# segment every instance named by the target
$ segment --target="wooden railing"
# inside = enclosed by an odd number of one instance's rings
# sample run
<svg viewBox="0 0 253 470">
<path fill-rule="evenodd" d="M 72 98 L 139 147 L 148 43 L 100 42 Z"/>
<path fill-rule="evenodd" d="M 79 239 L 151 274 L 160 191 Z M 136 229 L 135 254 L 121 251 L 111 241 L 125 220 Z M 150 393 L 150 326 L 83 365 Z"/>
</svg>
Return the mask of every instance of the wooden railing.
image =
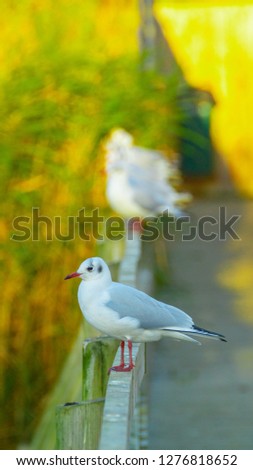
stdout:
<svg viewBox="0 0 253 470">
<path fill-rule="evenodd" d="M 133 344 L 133 356 L 135 367 L 131 373 L 123 373 L 119 374 L 115 372 L 111 374 L 107 389 L 103 414 L 99 449 L 129 449 L 133 447 L 132 442 L 135 443 L 134 447 L 140 448 L 142 440 L 140 425 L 141 420 L 140 395 L 140 390 L 145 371 L 145 348 L 144 344 Z M 115 362 L 119 364 L 120 356 L 120 351 L 118 351 Z"/>
</svg>

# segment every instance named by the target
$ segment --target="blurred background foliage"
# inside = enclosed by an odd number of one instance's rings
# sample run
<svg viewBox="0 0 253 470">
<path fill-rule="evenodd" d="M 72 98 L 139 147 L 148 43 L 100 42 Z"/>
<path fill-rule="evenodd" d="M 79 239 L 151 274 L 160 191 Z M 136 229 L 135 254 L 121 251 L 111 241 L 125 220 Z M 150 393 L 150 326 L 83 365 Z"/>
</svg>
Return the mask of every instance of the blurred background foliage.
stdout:
<svg viewBox="0 0 253 470">
<path fill-rule="evenodd" d="M 144 72 L 139 55 L 137 33 L 139 18 L 137 3 L 133 0 L 122 1 L 96 0 L 84 4 L 82 0 L 21 0 L 17 2 L 6 0 L 2 3 L 0 35 L 1 46 L 0 59 L 0 108 L 1 136 L 0 143 L 1 165 L 0 169 L 2 209 L 0 221 L 1 251 L 1 278 L 2 288 L 0 326 L 1 389 L 0 396 L 2 407 L 5 411 L 0 418 L 0 436 L 1 448 L 12 448 L 30 440 L 49 392 L 56 380 L 82 320 L 76 300 L 77 284 L 65 286 L 62 280 L 68 272 L 76 269 L 85 257 L 94 254 L 95 241 L 84 242 L 76 236 L 74 240 L 60 241 L 55 238 L 53 225 L 40 221 L 39 241 L 28 240 L 21 242 L 13 241 L 13 220 L 17 217 L 32 217 L 32 207 L 38 207 L 41 215 L 53 219 L 56 215 L 61 217 L 63 234 L 68 233 L 67 216 L 77 216 L 78 209 L 98 207 L 108 212 L 104 194 L 103 157 L 100 147 L 101 140 L 114 126 L 121 126 L 134 133 L 138 143 L 156 148 L 159 144 L 165 150 L 175 149 L 183 112 L 184 90 L 176 72 L 167 77 L 150 70 Z M 31 229 L 33 225 L 29 222 L 22 224 Z"/>
</svg>

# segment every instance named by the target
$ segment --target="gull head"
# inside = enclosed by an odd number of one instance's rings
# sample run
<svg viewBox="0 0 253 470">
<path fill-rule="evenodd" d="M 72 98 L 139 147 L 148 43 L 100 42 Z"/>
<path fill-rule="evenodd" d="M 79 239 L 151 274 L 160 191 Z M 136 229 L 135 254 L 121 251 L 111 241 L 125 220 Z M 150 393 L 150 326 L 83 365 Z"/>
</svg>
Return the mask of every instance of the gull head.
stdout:
<svg viewBox="0 0 253 470">
<path fill-rule="evenodd" d="M 118 149 L 122 147 L 128 148 L 132 146 L 133 144 L 133 139 L 132 135 L 123 129 L 119 128 L 112 130 L 110 137 L 107 142 L 105 146 L 107 150 L 113 150 Z"/>
<path fill-rule="evenodd" d="M 86 260 L 82 262 L 77 271 L 70 274 L 65 277 L 65 280 L 70 279 L 75 277 L 79 277 L 85 281 L 92 281 L 102 279 L 106 279 L 111 280 L 111 275 L 109 269 L 107 265 L 102 258 L 96 257 L 86 259 Z"/>
</svg>

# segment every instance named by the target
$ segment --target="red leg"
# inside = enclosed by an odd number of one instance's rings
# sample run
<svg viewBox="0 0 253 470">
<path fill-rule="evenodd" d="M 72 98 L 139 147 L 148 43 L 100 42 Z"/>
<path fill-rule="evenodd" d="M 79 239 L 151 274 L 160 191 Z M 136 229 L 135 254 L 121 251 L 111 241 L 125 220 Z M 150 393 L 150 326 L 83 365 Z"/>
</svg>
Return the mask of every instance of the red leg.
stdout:
<svg viewBox="0 0 253 470">
<path fill-rule="evenodd" d="M 111 367 L 108 372 L 109 374 L 111 370 L 118 372 L 128 372 L 132 370 L 134 366 L 132 356 L 132 342 L 130 341 L 128 341 L 129 359 L 129 365 L 127 366 L 125 366 L 124 357 L 124 341 L 121 341 L 121 361 L 120 365 L 112 367 Z"/>
<path fill-rule="evenodd" d="M 124 371 L 123 369 L 122 372 L 130 372 L 134 367 L 134 365 L 132 357 L 132 341 L 128 341 L 129 358 L 129 365 L 124 367 Z"/>
<path fill-rule="evenodd" d="M 141 219 L 137 217 L 136 217 L 129 219 L 127 226 L 129 231 L 138 233 L 142 233 L 142 226 Z"/>
<path fill-rule="evenodd" d="M 125 366 L 124 357 L 124 350 L 125 342 L 123 341 L 122 340 L 120 344 L 121 350 L 121 360 L 120 365 L 112 367 L 111 367 L 108 372 L 109 374 L 111 370 L 117 371 L 121 371 L 123 370 Z"/>
</svg>

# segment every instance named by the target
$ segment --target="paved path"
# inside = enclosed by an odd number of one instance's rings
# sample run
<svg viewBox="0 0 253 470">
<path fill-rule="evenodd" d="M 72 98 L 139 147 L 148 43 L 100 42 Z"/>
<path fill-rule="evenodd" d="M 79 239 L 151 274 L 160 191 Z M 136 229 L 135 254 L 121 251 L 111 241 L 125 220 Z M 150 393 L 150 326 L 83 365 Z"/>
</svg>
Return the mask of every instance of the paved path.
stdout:
<svg viewBox="0 0 253 470">
<path fill-rule="evenodd" d="M 224 201 L 218 200 L 196 202 L 192 210 L 194 219 L 202 215 L 209 215 L 217 217 L 219 206 L 226 206 L 228 214 L 242 214 L 240 221 L 234 226 L 242 241 L 231 240 L 206 242 L 197 239 L 187 242 L 182 242 L 180 233 L 176 242 L 166 242 L 169 264 L 169 285 L 158 288 L 155 294 L 156 298 L 180 307 L 191 315 L 197 325 L 226 334 L 229 343 L 204 340 L 200 346 L 184 342 L 166 340 L 148 345 L 149 401 L 150 419 L 149 430 L 150 434 L 149 449 L 253 449 L 253 202 L 234 199 Z"/>
</svg>

